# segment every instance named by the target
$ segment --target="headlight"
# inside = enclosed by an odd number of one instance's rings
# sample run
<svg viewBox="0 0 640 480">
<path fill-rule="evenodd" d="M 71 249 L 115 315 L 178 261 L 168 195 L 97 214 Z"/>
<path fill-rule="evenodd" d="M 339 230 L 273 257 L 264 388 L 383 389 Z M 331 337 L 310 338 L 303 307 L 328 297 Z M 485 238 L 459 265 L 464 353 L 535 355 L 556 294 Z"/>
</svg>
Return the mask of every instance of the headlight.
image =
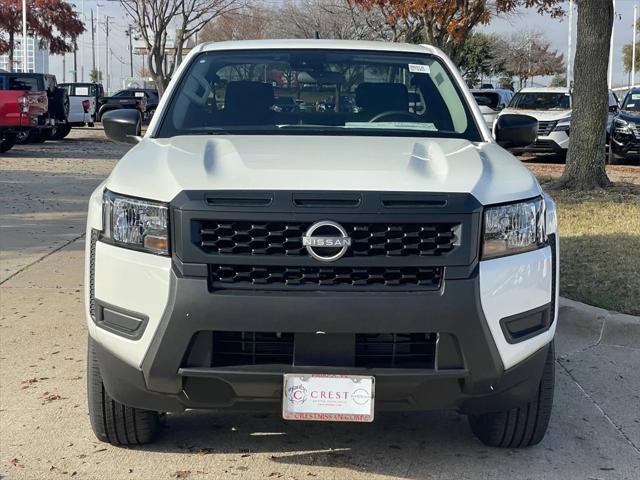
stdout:
<svg viewBox="0 0 640 480">
<path fill-rule="evenodd" d="M 547 243 L 544 200 L 540 198 L 530 200 L 511 204 L 495 206 L 486 208 L 484 212 L 484 221 L 482 253 L 482 260 L 534 250 Z"/>
<path fill-rule="evenodd" d="M 613 122 L 614 131 L 617 133 L 629 134 L 632 133 L 628 122 L 624 120 L 619 118 L 615 118 Z"/>
<path fill-rule="evenodd" d="M 168 204 L 122 196 L 109 191 L 104 191 L 103 202 L 104 228 L 103 237 L 116 245 L 163 255 L 169 255 L 168 226 Z"/>
<path fill-rule="evenodd" d="M 566 117 L 559 120 L 554 128 L 554 131 L 564 131 L 569 132 L 570 128 L 570 123 L 571 119 L 570 117 Z"/>
</svg>

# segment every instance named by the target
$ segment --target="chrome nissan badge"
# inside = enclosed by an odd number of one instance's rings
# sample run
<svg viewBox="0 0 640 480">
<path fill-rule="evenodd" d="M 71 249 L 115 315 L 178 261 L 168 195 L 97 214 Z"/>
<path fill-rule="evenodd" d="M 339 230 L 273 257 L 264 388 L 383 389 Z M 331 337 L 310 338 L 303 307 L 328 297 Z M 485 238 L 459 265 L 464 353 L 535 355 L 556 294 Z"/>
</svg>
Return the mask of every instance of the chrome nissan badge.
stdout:
<svg viewBox="0 0 640 480">
<path fill-rule="evenodd" d="M 346 231 L 342 226 L 335 222 L 326 220 L 317 222 L 310 226 L 302 238 L 303 245 L 311 256 L 316 259 L 323 262 L 331 262 L 337 260 L 343 256 L 351 245 L 351 240 Z"/>
</svg>

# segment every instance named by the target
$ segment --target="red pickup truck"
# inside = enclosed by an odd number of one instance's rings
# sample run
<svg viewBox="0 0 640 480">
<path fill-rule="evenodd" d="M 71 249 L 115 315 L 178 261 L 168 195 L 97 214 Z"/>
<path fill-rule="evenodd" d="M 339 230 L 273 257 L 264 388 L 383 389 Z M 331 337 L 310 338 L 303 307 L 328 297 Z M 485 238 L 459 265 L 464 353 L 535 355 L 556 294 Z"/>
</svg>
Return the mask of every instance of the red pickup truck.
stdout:
<svg viewBox="0 0 640 480">
<path fill-rule="evenodd" d="M 8 151 L 16 142 L 17 134 L 22 131 L 28 131 L 37 126 L 38 121 L 38 117 L 46 113 L 48 108 L 48 100 L 46 92 L 36 92 L 24 90 L 0 90 L 0 154 Z"/>
<path fill-rule="evenodd" d="M 55 76 L 47 74 L 10 72 L 0 72 L 0 131 L 2 143 L 0 151 L 5 151 L 12 147 L 14 143 L 42 142 L 51 138 L 58 129 L 66 127 L 68 123 L 69 99 L 67 92 L 62 88 L 58 87 Z"/>
</svg>

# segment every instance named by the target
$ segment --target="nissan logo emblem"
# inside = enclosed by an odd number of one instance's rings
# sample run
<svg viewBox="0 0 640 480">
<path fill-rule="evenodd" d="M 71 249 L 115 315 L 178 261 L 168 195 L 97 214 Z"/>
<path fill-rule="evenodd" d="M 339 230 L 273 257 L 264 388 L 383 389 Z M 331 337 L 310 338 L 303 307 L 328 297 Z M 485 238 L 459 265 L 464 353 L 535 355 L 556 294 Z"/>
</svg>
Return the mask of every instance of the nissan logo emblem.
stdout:
<svg viewBox="0 0 640 480">
<path fill-rule="evenodd" d="M 310 226 L 302 238 L 304 247 L 312 257 L 322 262 L 330 262 L 335 261 L 344 256 L 351 244 L 351 240 L 346 231 L 342 226 L 335 222 L 326 220 L 317 222 Z"/>
</svg>

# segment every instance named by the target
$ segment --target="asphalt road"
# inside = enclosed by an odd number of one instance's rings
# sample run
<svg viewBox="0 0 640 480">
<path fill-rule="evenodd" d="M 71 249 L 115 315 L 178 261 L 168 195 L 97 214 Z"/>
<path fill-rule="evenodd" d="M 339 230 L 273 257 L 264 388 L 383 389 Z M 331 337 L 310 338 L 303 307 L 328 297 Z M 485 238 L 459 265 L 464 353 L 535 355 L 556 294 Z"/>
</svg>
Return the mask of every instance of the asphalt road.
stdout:
<svg viewBox="0 0 640 480">
<path fill-rule="evenodd" d="M 499 450 L 485 447 L 473 437 L 463 416 L 450 412 L 379 414 L 373 424 L 341 424 L 285 422 L 276 414 L 265 415 L 194 412 L 169 416 L 159 442 L 149 446 L 132 449 L 115 448 L 97 441 L 90 430 L 85 399 L 85 365 L 86 333 L 82 309 L 84 220 L 88 195 L 106 175 L 126 148 L 107 143 L 99 131 L 80 130 L 61 142 L 17 147 L 0 160 L 0 477 L 15 479 L 72 478 L 91 479 L 237 478 L 326 479 L 414 479 L 431 478 L 454 479 L 640 479 L 640 345 L 630 337 L 606 334 L 601 327 L 585 322 L 581 310 L 564 307 L 559 321 L 557 377 L 554 410 L 548 435 L 539 446 L 526 450 Z"/>
</svg>

